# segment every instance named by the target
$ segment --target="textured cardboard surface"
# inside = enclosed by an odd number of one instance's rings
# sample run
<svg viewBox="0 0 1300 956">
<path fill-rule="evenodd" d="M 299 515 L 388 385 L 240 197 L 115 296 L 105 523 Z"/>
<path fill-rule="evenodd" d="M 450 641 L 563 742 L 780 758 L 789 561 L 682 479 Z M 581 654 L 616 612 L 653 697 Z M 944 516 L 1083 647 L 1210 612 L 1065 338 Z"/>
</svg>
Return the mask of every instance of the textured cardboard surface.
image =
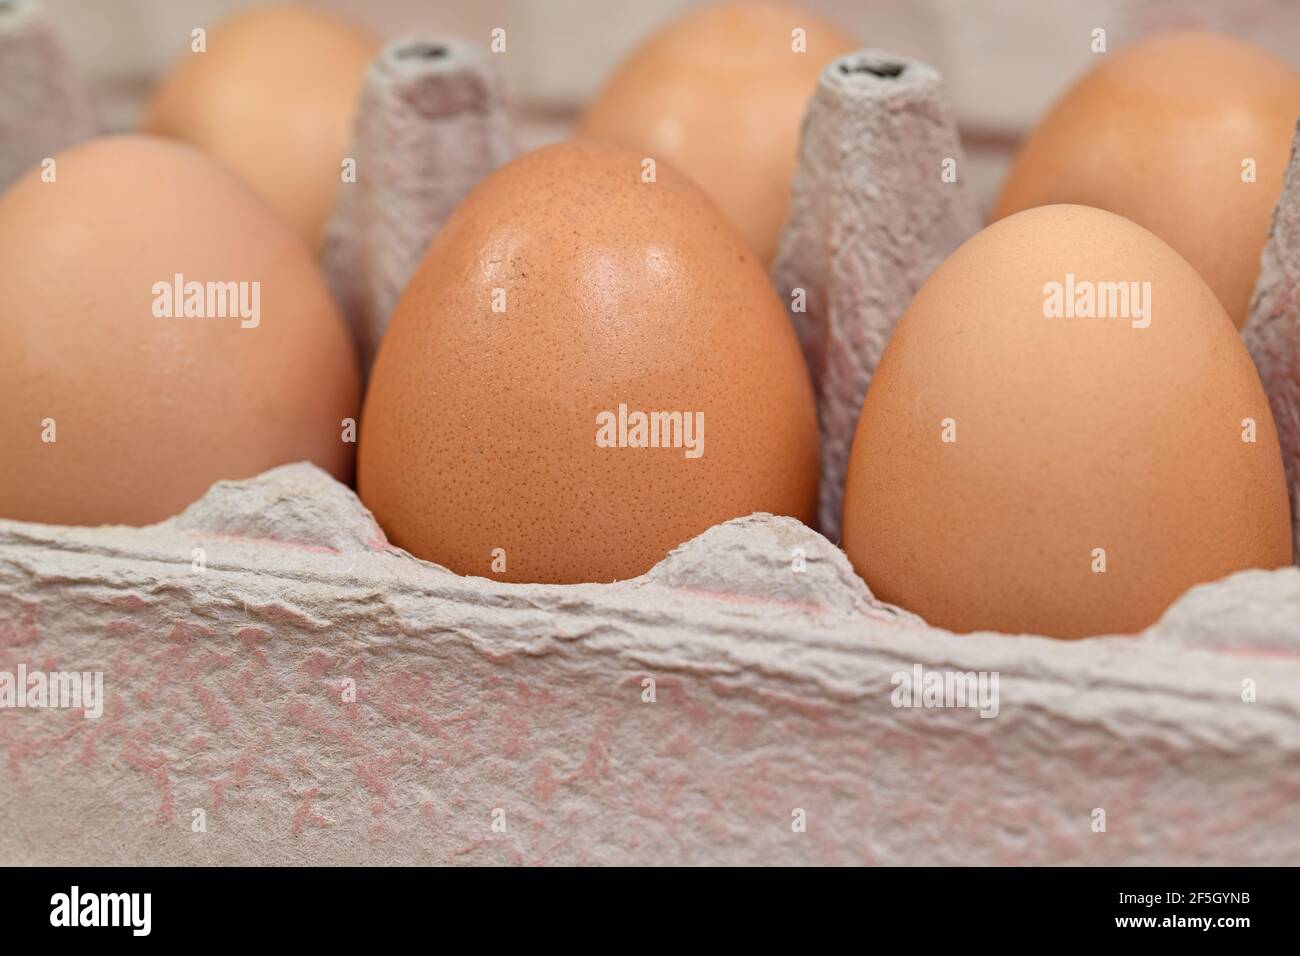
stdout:
<svg viewBox="0 0 1300 956">
<path fill-rule="evenodd" d="M 1300 296 L 1297 291 L 1300 281 L 1300 126 L 1298 122 L 1282 194 L 1275 209 L 1270 235 L 1261 257 L 1261 269 L 1252 298 L 1250 314 L 1242 335 L 1254 359 L 1269 398 L 1287 475 L 1293 522 L 1293 561 L 1300 565 Z"/>
<path fill-rule="evenodd" d="M 803 126 L 790 218 L 783 231 L 772 273 L 803 347 L 816 388 L 821 436 L 822 467 L 818 524 L 831 540 L 838 540 L 844 482 L 856 424 L 870 381 L 895 325 L 918 289 L 944 258 L 981 227 L 977 197 L 970 186 L 956 122 L 939 75 L 926 64 L 885 51 L 868 49 L 839 59 L 823 70 Z M 956 177 L 951 183 L 943 178 L 946 162 Z"/>
<path fill-rule="evenodd" d="M 97 120 L 43 6 L 33 0 L 8 0 L 0 6 L 0 193 L 29 168 L 92 135 Z"/>
<path fill-rule="evenodd" d="M 858 863 L 1292 863 L 1300 848 L 1300 568 L 1248 573 L 1189 592 L 1147 635 L 1071 642 L 993 634 L 949 635 L 874 600 L 836 547 L 793 520 L 756 515 L 710 529 L 641 578 L 609 585 L 511 585 L 456 575 L 391 548 L 351 492 L 311 466 L 295 464 L 246 482 L 221 483 L 180 517 L 150 528 L 60 528 L 0 521 L 0 668 L 103 670 L 107 705 L 100 720 L 61 710 L 0 710 L 0 862 L 11 863 Z M 969 709 L 896 709 L 892 675 L 924 667 L 1000 674 L 999 715 L 986 719 Z M 1244 679 L 1258 688 L 1255 703 L 1242 701 Z M 1105 811 L 1106 832 L 1093 832 L 1096 809 Z M 205 815 L 206 832 L 192 832 L 196 809 Z"/>
<path fill-rule="evenodd" d="M 341 185 L 339 203 L 327 228 L 322 259 L 332 289 L 356 335 L 364 369 L 369 368 L 396 303 L 434 235 L 477 181 L 512 157 L 514 150 L 499 74 L 483 52 L 463 42 L 432 36 L 405 36 L 388 44 L 368 69 L 357 112 L 351 158 L 356 161 L 355 180 Z"/>
</svg>

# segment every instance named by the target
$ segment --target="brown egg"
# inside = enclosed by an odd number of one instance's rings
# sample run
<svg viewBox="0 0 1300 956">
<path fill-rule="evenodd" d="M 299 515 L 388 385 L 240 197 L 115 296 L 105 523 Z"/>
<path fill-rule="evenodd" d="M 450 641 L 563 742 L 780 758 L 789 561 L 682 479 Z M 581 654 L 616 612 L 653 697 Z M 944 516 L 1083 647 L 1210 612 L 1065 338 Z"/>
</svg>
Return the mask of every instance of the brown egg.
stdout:
<svg viewBox="0 0 1300 956">
<path fill-rule="evenodd" d="M 1217 299 L 1188 263 L 1155 236 L 1128 220 L 1090 207 L 1055 205 L 1025 211 L 986 228 L 954 252 L 921 288 L 898 325 L 867 393 L 851 453 L 844 504 L 843 543 L 852 563 L 877 596 L 954 631 L 992 630 L 1068 637 L 1137 631 L 1152 623 L 1186 588 L 1248 568 L 1274 568 L 1290 563 L 1289 506 L 1274 422 L 1254 365 Z"/>
<path fill-rule="evenodd" d="M 737 2 L 706 6 L 671 23 L 630 56 L 590 107 L 580 126 L 580 136 L 607 140 L 667 161 L 699 183 L 738 228 L 764 265 L 774 259 L 780 232 L 788 213 L 802 119 L 822 69 L 834 58 L 854 51 L 861 45 L 830 22 L 804 9 L 778 3 Z M 803 30 L 804 52 L 795 52 L 795 30 Z"/>
<path fill-rule="evenodd" d="M 1214 291 L 1238 328 L 1244 325 L 1274 207 L 1279 196 L 1300 106 L 1300 74 L 1284 61 L 1239 39 L 1208 33 L 1186 32 L 1158 36 L 1098 58 L 1098 62 L 1050 111 L 1024 145 L 1009 174 L 993 216 L 995 220 L 1024 209 L 1049 203 L 1076 203 L 1103 208 L 1125 216 L 1160 236 L 1193 265 Z"/>
<path fill-rule="evenodd" d="M 372 372 L 364 410 L 358 460 L 359 492 L 395 545 L 461 573 L 537 582 L 609 581 L 644 573 L 676 546 L 723 520 L 765 510 L 810 521 L 815 511 L 818 470 L 816 422 L 810 382 L 786 314 L 760 263 L 699 189 L 663 163 L 646 183 L 640 155 L 598 143 L 569 143 L 527 154 L 489 176 L 470 193 L 434 239 L 395 311 Z"/>
<path fill-rule="evenodd" d="M 379 41 L 364 30 L 327 12 L 302 6 L 253 7 L 220 22 L 206 37 L 206 52 L 187 52 L 158 89 L 146 113 L 141 130 L 181 139 L 216 157 L 248 181 L 316 249 L 337 196 L 344 158 L 349 155 L 352 123 L 366 67 L 379 51 Z"/>
<path fill-rule="evenodd" d="M 342 419 L 356 416 L 359 376 L 351 338 L 307 249 L 248 187 L 214 161 L 187 146 L 149 136 L 99 138 L 58 155 L 52 168 L 33 170 L 0 198 L 0 447 L 0 518 L 69 524 L 150 523 L 175 514 L 203 494 L 216 479 L 251 477 L 272 466 L 307 459 L 346 481 L 351 473 L 351 445 L 343 441 Z"/>
</svg>

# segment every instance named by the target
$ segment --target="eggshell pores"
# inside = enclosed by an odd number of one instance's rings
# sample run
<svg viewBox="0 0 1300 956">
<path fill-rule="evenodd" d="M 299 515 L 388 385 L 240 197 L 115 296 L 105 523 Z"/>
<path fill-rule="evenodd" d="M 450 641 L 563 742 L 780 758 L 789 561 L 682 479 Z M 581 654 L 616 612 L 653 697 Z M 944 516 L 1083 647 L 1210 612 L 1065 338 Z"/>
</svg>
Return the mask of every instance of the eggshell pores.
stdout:
<svg viewBox="0 0 1300 956">
<path fill-rule="evenodd" d="M 788 319 L 760 264 L 699 189 L 661 163 L 653 182 L 643 182 L 641 156 L 599 143 L 557 145 L 521 157 L 480 182 L 438 233 L 395 311 L 372 372 L 363 417 L 358 466 L 359 493 L 395 544 L 456 571 L 517 581 L 564 583 L 624 579 L 645 572 L 677 545 L 721 521 L 761 510 L 811 521 L 815 508 L 818 468 L 815 414 L 810 383 Z M 683 447 L 600 447 L 598 415 L 618 415 L 620 403 L 630 412 L 681 412 L 704 420 L 702 455 L 690 458 Z"/>
<path fill-rule="evenodd" d="M 1026 141 L 1011 170 L 992 218 L 996 219 L 1036 205 L 1077 202 L 1119 213 L 1152 231 L 1186 258 L 1216 293 L 1238 329 L 1244 325 L 1274 207 L 1279 196 L 1300 106 L 1300 74 L 1284 61 L 1239 39 L 1206 33 L 1190 32 L 1158 36 L 1106 55 L 1052 109 Z"/>
<path fill-rule="evenodd" d="M 189 52 L 159 87 L 142 123 L 142 130 L 183 140 L 214 156 L 246 180 L 293 225 L 310 247 L 316 249 L 340 188 L 342 163 L 349 150 L 351 127 L 366 67 L 379 51 L 379 41 L 363 30 L 327 12 L 293 5 L 249 9 L 222 21 L 206 35 L 206 52 Z"/>
<path fill-rule="evenodd" d="M 131 136 L 93 140 L 55 157 L 55 181 L 43 182 L 38 168 L 16 182 L 0 200 L 0 490 L 0 518 L 69 524 L 148 523 L 174 515 L 202 495 L 218 479 L 248 478 L 277 465 L 308 459 L 346 481 L 352 470 L 351 444 L 344 443 L 342 419 L 357 415 L 359 376 L 351 338 L 309 253 L 277 216 L 233 175 L 194 149 L 159 138 Z M 154 292 L 156 283 L 174 284 L 177 273 L 188 283 L 246 283 L 245 311 L 237 307 L 238 287 L 224 308 L 214 296 L 211 317 L 169 317 L 167 303 Z"/>
<path fill-rule="evenodd" d="M 1275 568 L 1289 563 L 1289 509 L 1279 448 L 1268 403 L 1252 361 L 1213 293 L 1182 258 L 1154 236 L 1126 219 L 1088 207 L 1060 205 L 1036 208 L 999 221 L 963 244 L 924 284 L 898 325 L 870 386 L 858 425 L 846 483 L 843 538 L 849 558 L 876 595 L 954 631 L 992 630 L 1069 637 L 1138 631 L 1156 620 L 1171 601 L 1190 586 L 1248 568 Z M 1150 325 L 1137 318 L 1048 317 L 1044 314 L 1049 282 L 1064 284 L 1150 281 Z"/>
<path fill-rule="evenodd" d="M 802 119 L 822 69 L 834 58 L 854 51 L 859 45 L 830 22 L 801 8 L 775 3 L 730 3 L 711 5 L 676 20 L 642 46 L 619 68 L 583 118 L 579 134 L 620 144 L 670 163 L 700 184 L 744 236 L 764 264 L 774 259 L 780 231 L 788 214 Z M 799 53 L 795 31 L 802 30 L 806 47 Z"/>
</svg>

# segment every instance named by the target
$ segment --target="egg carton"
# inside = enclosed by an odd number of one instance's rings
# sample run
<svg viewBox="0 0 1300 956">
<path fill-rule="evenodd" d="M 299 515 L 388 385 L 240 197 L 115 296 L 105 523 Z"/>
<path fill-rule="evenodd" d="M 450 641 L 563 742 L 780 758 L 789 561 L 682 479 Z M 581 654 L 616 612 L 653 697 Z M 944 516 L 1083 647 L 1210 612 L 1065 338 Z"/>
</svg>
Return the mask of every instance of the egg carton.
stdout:
<svg viewBox="0 0 1300 956">
<path fill-rule="evenodd" d="M 0 671 L 103 673 L 103 716 L 90 720 L 74 709 L 0 710 L 0 864 L 463 863 L 912 863 L 1283 864 L 1300 856 L 1300 569 L 1244 572 L 1188 591 L 1145 633 L 1065 641 L 1027 635 L 951 634 L 874 598 L 833 541 L 792 519 L 759 514 L 728 521 L 683 544 L 643 577 L 610 584 L 526 585 L 458 575 L 393 547 L 353 492 L 313 466 L 294 463 L 243 481 L 220 481 L 180 516 L 149 527 L 63 527 L 0 520 Z M 940 78 L 921 62 L 868 50 L 830 65 L 809 108 L 791 218 L 772 274 L 789 302 L 816 383 L 827 459 L 822 515 L 834 514 L 854 417 L 890 329 L 929 270 L 980 225 Z M 446 209 L 511 150 L 489 61 L 428 37 L 441 55 L 400 57 L 410 38 L 389 46 L 368 78 L 356 149 L 388 171 L 372 197 L 345 196 L 326 245 L 333 281 L 362 343 L 377 341 L 393 298 Z M 1296 470 L 1297 309 L 1290 276 L 1300 265 L 1300 170 L 1293 159 L 1247 333 L 1271 396 L 1291 474 Z M 951 189 L 935 191 L 933 178 L 945 158 L 959 171 Z M 343 273 L 329 250 L 350 244 L 359 267 Z M 972 692 L 963 703 L 932 693 L 935 681 Z M 430 148 L 451 176 L 415 161 Z M 423 218 L 401 214 L 419 196 Z"/>
</svg>

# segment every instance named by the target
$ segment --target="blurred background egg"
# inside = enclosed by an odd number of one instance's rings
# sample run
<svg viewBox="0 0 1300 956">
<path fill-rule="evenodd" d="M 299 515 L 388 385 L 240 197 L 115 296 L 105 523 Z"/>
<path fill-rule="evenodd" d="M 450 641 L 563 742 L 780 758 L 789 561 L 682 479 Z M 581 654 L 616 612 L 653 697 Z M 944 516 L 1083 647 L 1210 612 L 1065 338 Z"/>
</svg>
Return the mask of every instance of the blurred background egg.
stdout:
<svg viewBox="0 0 1300 956">
<path fill-rule="evenodd" d="M 341 183 L 341 163 L 348 154 L 352 122 L 366 68 L 380 49 L 378 38 L 330 12 L 297 5 L 251 7 L 220 22 L 206 34 L 206 52 L 186 52 L 158 88 L 146 110 L 141 130 L 183 140 L 218 158 L 247 181 L 286 218 L 314 250 L 318 245 Z"/>
<path fill-rule="evenodd" d="M 365 404 L 358 458 L 358 493 L 396 545 L 460 573 L 548 583 L 607 581 L 643 574 L 676 546 L 721 521 L 761 510 L 812 521 L 818 478 L 817 430 L 810 382 L 787 316 L 759 261 L 701 191 L 663 162 L 646 182 L 640 154 L 597 143 L 568 143 L 529 153 L 492 174 L 474 189 L 435 238 L 396 309 L 373 369 Z M 660 447 L 639 447 L 633 413 L 679 413 L 693 434 L 664 428 Z"/>
<path fill-rule="evenodd" d="M 843 542 L 851 561 L 877 596 L 954 631 L 992 630 L 1069 637 L 1138 631 L 1156 620 L 1172 600 L 1192 585 L 1248 568 L 1279 568 L 1290 561 L 1289 504 L 1273 420 L 1254 365 L 1216 297 L 1185 260 L 1152 234 L 1120 216 L 1083 206 L 1056 205 L 1031 209 L 995 223 L 958 248 L 924 284 L 898 325 L 868 390 L 851 453 L 844 504 Z M 1132 317 L 1080 317 L 1089 310 L 1084 284 L 1150 282 L 1149 295 L 1133 288 L 1129 308 L 1104 307 Z M 1050 316 L 1049 296 L 1073 288 L 1074 317 Z M 1146 298 L 1148 325 L 1133 306 Z"/>
<path fill-rule="evenodd" d="M 1073 86 L 1031 133 L 1009 172 L 993 219 L 1045 203 L 1074 203 L 1095 206 L 1121 214 L 1157 234 L 1188 260 L 1214 291 L 1239 329 L 1245 320 L 1300 112 L 1300 73 L 1271 53 L 1233 37 L 1205 32 L 1181 32 L 1153 37 L 1112 53 L 1097 56 L 1098 63 Z"/>
<path fill-rule="evenodd" d="M 202 495 L 215 480 L 251 477 L 276 465 L 309 459 L 346 482 L 352 473 L 352 445 L 343 441 L 342 419 L 356 416 L 360 384 L 353 344 L 315 263 L 301 242 L 246 185 L 211 159 L 187 146 L 150 136 L 99 138 L 67 151 L 21 178 L 0 199 L 0 444 L 0 517 L 63 524 L 150 523 L 173 515 Z M 179 277 L 204 286 L 198 297 L 167 295 Z M 207 283 L 236 284 L 209 297 Z"/>
<path fill-rule="evenodd" d="M 635 51 L 615 73 L 581 119 L 578 135 L 610 141 L 669 162 L 699 184 L 738 228 L 764 265 L 774 258 L 780 231 L 788 213 L 802 119 L 822 69 L 832 60 L 861 46 L 829 20 L 799 7 L 767 2 L 735 2 L 704 6 L 670 23 Z M 804 52 L 794 50 L 796 30 L 803 30 Z"/>
</svg>

